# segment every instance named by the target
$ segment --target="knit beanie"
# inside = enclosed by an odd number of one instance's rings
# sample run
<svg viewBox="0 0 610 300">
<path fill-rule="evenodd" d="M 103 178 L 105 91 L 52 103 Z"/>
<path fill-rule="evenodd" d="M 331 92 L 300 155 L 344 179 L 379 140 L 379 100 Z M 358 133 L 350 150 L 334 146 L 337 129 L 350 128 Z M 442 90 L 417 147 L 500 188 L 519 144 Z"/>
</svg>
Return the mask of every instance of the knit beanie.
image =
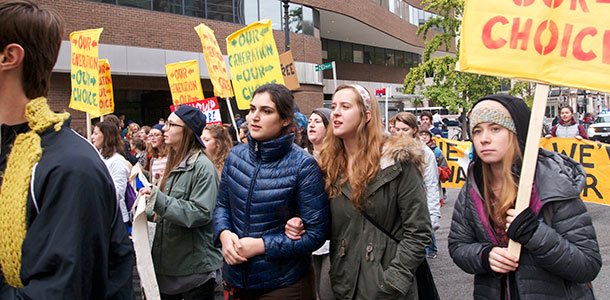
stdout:
<svg viewBox="0 0 610 300">
<path fill-rule="evenodd" d="M 322 119 L 324 126 L 327 127 L 330 122 L 330 121 L 332 110 L 328 108 L 317 108 L 312 111 L 312 115 L 314 113 L 320 116 Z"/>
<path fill-rule="evenodd" d="M 512 125 L 503 117 L 505 111 L 501 110 L 494 114 L 497 119 L 496 123 L 505 127 L 515 133 L 517 136 L 521 152 L 524 153 L 531 113 L 529 108 L 523 100 L 519 98 L 504 94 L 494 94 L 482 98 L 474 104 L 469 117 L 469 127 L 472 133 L 472 128 L 478 124 L 475 122 L 481 120 L 482 113 L 495 106 L 486 105 L 483 102 L 483 106 L 479 109 L 478 107 L 481 102 L 487 100 L 492 100 L 497 102 L 503 106 L 510 116 L 514 129 L 508 128 Z M 487 115 L 486 118 L 492 117 L 492 115 Z"/>
</svg>

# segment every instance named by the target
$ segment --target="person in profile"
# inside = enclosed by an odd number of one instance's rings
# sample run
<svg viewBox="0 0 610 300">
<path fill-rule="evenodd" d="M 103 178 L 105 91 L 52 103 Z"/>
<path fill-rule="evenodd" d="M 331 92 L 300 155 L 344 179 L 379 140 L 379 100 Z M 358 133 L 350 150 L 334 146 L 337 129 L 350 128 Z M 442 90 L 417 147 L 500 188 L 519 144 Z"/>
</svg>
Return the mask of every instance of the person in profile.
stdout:
<svg viewBox="0 0 610 300">
<path fill-rule="evenodd" d="M 132 299 L 133 248 L 117 206 L 114 184 L 108 170 L 95 148 L 87 141 L 69 128 L 69 113 L 54 113 L 47 103 L 51 73 L 58 56 L 63 30 L 63 21 L 59 15 L 30 0 L 7 0 L 0 3 L 0 98 L 0 299 Z"/>
</svg>

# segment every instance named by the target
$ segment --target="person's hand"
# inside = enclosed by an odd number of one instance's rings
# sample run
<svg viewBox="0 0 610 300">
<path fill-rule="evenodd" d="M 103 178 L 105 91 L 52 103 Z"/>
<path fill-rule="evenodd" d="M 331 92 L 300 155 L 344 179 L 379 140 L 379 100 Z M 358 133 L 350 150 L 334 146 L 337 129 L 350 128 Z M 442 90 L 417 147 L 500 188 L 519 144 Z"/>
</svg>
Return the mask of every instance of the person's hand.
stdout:
<svg viewBox="0 0 610 300">
<path fill-rule="evenodd" d="M 287 237 L 293 240 L 297 240 L 301 239 L 301 236 L 305 233 L 304 226 L 304 225 L 301 218 L 297 217 L 294 217 L 289 220 L 288 221 L 285 226 L 285 233 Z"/>
<path fill-rule="evenodd" d="M 517 269 L 518 265 L 518 258 L 508 253 L 508 248 L 493 247 L 489 254 L 489 263 L 492 270 L 497 273 L 508 273 Z"/>
<path fill-rule="evenodd" d="M 223 230 L 219 237 L 222 247 L 222 254 L 226 262 L 230 265 L 235 265 L 243 263 L 247 261 L 246 258 L 238 254 L 237 248 L 243 247 L 242 246 L 238 237 L 236 234 L 228 230 Z"/>
<path fill-rule="evenodd" d="M 552 135 L 548 134 L 544 136 L 546 137 L 545 138 L 549 139 L 552 138 Z"/>
<path fill-rule="evenodd" d="M 151 188 L 149 187 L 144 187 L 140 189 L 138 193 L 139 193 L 140 196 L 144 196 L 147 201 L 150 197 L 151 192 Z"/>
<path fill-rule="evenodd" d="M 518 215 L 516 210 L 514 209 L 510 209 L 507 211 L 506 226 L 506 230 L 508 230 L 508 229 L 515 218 Z"/>
<path fill-rule="evenodd" d="M 258 255 L 262 255 L 265 253 L 264 248 L 264 244 L 263 239 L 259 238 L 246 237 L 239 240 L 239 244 L 236 248 L 238 255 L 247 259 Z"/>
<path fill-rule="evenodd" d="M 577 135 L 574 137 L 578 140 L 582 140 L 584 138 L 582 136 L 578 135 Z"/>
</svg>

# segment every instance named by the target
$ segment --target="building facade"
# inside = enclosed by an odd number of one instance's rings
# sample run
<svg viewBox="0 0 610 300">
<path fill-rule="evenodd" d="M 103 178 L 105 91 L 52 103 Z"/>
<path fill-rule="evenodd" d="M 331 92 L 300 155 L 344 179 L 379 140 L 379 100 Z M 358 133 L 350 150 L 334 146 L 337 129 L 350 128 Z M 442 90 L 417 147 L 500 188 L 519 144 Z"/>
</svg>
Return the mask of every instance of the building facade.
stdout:
<svg viewBox="0 0 610 300">
<path fill-rule="evenodd" d="M 125 113 L 127 118 L 146 125 L 155 124 L 160 117 L 167 117 L 172 102 L 164 64 L 193 59 L 198 59 L 205 98 L 214 95 L 198 36 L 193 28 L 202 23 L 213 29 L 222 51 L 226 55 L 225 38 L 233 32 L 256 20 L 271 19 L 278 52 L 283 53 L 286 46 L 283 28 L 283 8 L 280 0 L 40 0 L 40 4 L 57 10 L 66 21 L 65 35 L 57 65 L 54 70 L 49 98 L 52 108 L 56 110 L 67 109 L 70 95 L 70 44 L 67 36 L 73 31 L 103 27 L 100 43 L 100 58 L 108 58 L 111 66 L 115 103 L 115 113 Z M 403 105 L 402 82 L 409 69 L 420 62 L 424 41 L 416 34 L 418 26 L 434 15 L 423 10 L 419 0 L 294 0 L 289 2 L 289 47 L 292 51 L 301 88 L 293 92 L 297 101 L 304 114 L 323 105 L 324 99 L 329 99 L 334 89 L 333 70 L 315 71 L 315 65 L 335 60 L 336 84 L 358 83 L 374 91 L 384 87 L 389 94 L 394 110 Z M 73 116 L 73 127 L 85 128 L 85 113 L 68 109 Z M 220 101 L 223 122 L 229 123 L 226 101 Z"/>
</svg>

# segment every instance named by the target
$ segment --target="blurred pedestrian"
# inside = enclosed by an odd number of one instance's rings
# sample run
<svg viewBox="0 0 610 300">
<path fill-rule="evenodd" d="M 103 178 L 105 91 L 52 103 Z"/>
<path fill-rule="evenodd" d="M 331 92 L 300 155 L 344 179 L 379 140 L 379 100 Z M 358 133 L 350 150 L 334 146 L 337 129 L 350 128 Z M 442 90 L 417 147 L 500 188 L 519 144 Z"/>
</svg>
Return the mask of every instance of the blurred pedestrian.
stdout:
<svg viewBox="0 0 610 300">
<path fill-rule="evenodd" d="M 233 144 L 228 132 L 222 125 L 208 125 L 204 130 L 201 138 L 205 146 L 205 153 L 210 159 L 213 163 L 218 173 L 219 178 L 220 177 L 225 161 Z"/>
</svg>

